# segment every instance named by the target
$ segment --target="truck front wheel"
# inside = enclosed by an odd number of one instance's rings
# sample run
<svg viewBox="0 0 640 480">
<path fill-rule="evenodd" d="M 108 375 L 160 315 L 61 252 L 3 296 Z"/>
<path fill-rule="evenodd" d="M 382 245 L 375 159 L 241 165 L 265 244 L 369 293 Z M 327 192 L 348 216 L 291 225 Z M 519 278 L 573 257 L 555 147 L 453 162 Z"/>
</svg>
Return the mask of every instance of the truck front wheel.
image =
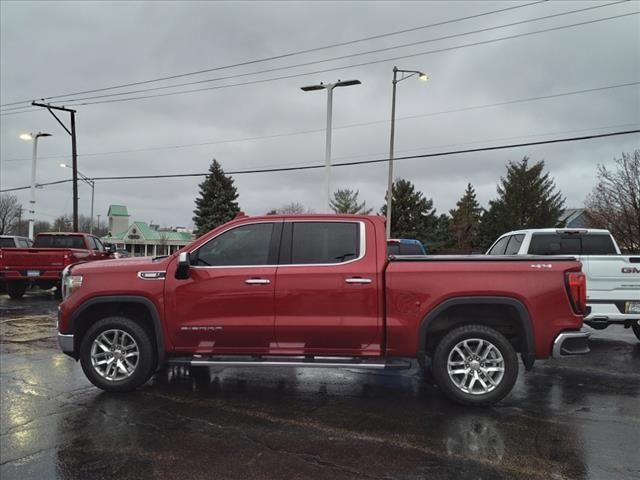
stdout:
<svg viewBox="0 0 640 480">
<path fill-rule="evenodd" d="M 493 404 L 505 397 L 512 389 L 518 374 L 518 361 L 516 352 L 505 336 L 492 328 L 482 325 L 466 325 L 454 329 L 447 333 L 437 345 L 433 358 L 433 372 L 436 383 L 447 397 L 462 405 L 483 406 Z"/>
<path fill-rule="evenodd" d="M 27 281 L 8 281 L 6 284 L 6 290 L 10 298 L 15 299 L 19 299 L 23 296 L 27 289 L 28 285 Z"/>
<path fill-rule="evenodd" d="M 97 387 L 106 391 L 120 392 L 133 390 L 145 383 L 153 373 L 156 361 L 152 342 L 146 329 L 131 319 L 123 317 L 107 317 L 97 322 L 89 328 L 82 340 L 80 351 L 80 359 L 83 370 L 88 379 Z"/>
</svg>

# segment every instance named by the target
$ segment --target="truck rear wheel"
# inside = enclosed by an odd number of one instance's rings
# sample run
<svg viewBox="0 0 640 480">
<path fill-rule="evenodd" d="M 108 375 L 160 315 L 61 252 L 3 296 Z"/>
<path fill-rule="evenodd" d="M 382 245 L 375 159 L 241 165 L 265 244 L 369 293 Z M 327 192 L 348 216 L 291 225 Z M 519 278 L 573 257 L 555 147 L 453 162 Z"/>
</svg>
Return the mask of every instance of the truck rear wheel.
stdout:
<svg viewBox="0 0 640 480">
<path fill-rule="evenodd" d="M 504 398 L 512 389 L 518 374 L 518 359 L 514 348 L 504 335 L 492 328 L 482 325 L 467 325 L 453 329 L 447 333 L 437 345 L 433 358 L 433 372 L 436 383 L 447 397 L 459 404 L 475 406 L 483 406 L 493 404 Z"/>
<path fill-rule="evenodd" d="M 155 368 L 156 360 L 152 341 L 148 332 L 139 324 L 129 318 L 113 316 L 102 319 L 90 327 L 82 340 L 80 351 L 80 359 L 83 370 L 88 379 L 96 386 L 102 390 L 116 392 L 131 391 L 145 383 L 151 376 Z"/>
<path fill-rule="evenodd" d="M 637 323 L 632 324 L 632 328 L 635 335 L 640 342 L 640 321 L 635 322 Z"/>
<path fill-rule="evenodd" d="M 23 296 L 27 289 L 28 285 L 27 281 L 8 281 L 6 284 L 6 290 L 11 299 L 19 299 Z"/>
</svg>

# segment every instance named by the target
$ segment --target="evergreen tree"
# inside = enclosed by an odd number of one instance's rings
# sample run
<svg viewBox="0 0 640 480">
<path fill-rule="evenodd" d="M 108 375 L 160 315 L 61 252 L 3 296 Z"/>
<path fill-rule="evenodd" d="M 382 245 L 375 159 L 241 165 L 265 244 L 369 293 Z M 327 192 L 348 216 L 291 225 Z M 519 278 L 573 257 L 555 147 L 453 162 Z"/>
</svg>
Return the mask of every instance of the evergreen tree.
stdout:
<svg viewBox="0 0 640 480">
<path fill-rule="evenodd" d="M 564 208 L 564 199 L 561 193 L 557 191 L 555 183 L 548 173 L 544 173 L 544 160 L 529 166 L 529 158 L 525 156 L 519 163 L 510 162 L 507 166 L 507 176 L 501 178 L 497 188 L 498 198 L 489 202 L 489 209 L 483 217 L 481 224 L 481 242 L 483 247 L 488 247 L 499 236 L 509 231 L 519 229 L 554 227 L 559 225 L 559 220 Z"/>
<path fill-rule="evenodd" d="M 428 254 L 444 254 L 452 248 L 452 241 L 450 232 L 451 228 L 451 218 L 445 213 L 438 215 L 433 232 L 431 234 L 427 244 L 429 249 Z"/>
<path fill-rule="evenodd" d="M 330 207 L 335 213 L 342 214 L 362 214 L 367 215 L 371 213 L 372 209 L 366 207 L 366 202 L 358 203 L 358 199 L 359 191 L 355 191 L 348 189 L 338 189 L 334 194 L 334 198 L 330 200 Z"/>
<path fill-rule="evenodd" d="M 455 209 L 450 210 L 451 219 L 450 224 L 451 246 L 459 253 L 470 253 L 479 246 L 479 233 L 483 210 L 480 206 L 477 200 L 475 190 L 469 182 L 464 194 L 457 203 Z"/>
<path fill-rule="evenodd" d="M 209 170 L 210 173 L 200 185 L 200 196 L 196 200 L 196 207 L 193 219 L 196 229 L 196 235 L 199 236 L 232 219 L 240 210 L 237 202 L 238 194 L 232 178 L 225 174 L 218 161 L 214 158 Z"/>
<path fill-rule="evenodd" d="M 432 252 L 437 239 L 436 229 L 438 220 L 432 199 L 427 199 L 422 192 L 416 190 L 414 185 L 409 180 L 399 179 L 392 184 L 392 203 L 391 238 L 412 238 L 421 240 Z M 386 216 L 386 203 L 382 208 L 380 214 Z"/>
</svg>

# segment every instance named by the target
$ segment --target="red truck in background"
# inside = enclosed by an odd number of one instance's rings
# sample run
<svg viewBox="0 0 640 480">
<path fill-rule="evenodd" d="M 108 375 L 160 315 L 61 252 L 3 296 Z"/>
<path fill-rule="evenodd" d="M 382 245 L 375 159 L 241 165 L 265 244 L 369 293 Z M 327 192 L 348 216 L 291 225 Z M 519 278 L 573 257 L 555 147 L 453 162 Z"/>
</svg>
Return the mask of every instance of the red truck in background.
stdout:
<svg viewBox="0 0 640 480">
<path fill-rule="evenodd" d="M 4 283 L 5 288 L 10 297 L 14 299 L 21 298 L 30 284 L 35 284 L 45 290 L 60 286 L 63 268 L 73 263 L 86 262 L 110 258 L 110 253 L 98 238 L 90 234 L 78 233 L 40 233 L 36 237 L 32 248 L 0 248 L 0 282 Z"/>
<path fill-rule="evenodd" d="M 409 367 L 413 358 L 423 367 L 430 358 L 433 376 L 442 391 L 454 401 L 471 406 L 496 403 L 511 391 L 518 374 L 518 353 L 528 371 L 536 360 L 588 352 L 588 333 L 581 331 L 587 292 L 580 264 L 571 257 L 417 256 L 388 256 L 383 217 L 352 215 L 305 215 L 293 216 L 241 217 L 219 227 L 169 257 L 124 259 L 67 266 L 63 275 L 63 301 L 59 308 L 58 341 L 62 351 L 79 361 L 90 382 L 106 391 L 128 391 L 143 385 L 157 369 L 166 363 L 196 366 L 239 366 L 340 367 L 374 369 Z"/>
</svg>

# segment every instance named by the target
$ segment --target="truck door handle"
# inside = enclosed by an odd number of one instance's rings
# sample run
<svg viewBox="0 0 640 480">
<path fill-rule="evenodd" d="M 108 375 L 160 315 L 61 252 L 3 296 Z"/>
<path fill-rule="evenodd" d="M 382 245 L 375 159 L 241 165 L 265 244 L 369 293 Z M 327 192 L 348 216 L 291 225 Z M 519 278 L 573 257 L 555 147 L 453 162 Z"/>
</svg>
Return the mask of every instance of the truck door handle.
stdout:
<svg viewBox="0 0 640 480">
<path fill-rule="evenodd" d="M 247 284 L 254 285 L 259 285 L 270 284 L 270 280 L 269 279 L 255 278 L 250 278 L 245 280 L 246 285 Z"/>
<path fill-rule="evenodd" d="M 345 282 L 351 284 L 368 284 L 372 283 L 372 279 L 366 278 L 356 277 L 346 278 Z"/>
</svg>

